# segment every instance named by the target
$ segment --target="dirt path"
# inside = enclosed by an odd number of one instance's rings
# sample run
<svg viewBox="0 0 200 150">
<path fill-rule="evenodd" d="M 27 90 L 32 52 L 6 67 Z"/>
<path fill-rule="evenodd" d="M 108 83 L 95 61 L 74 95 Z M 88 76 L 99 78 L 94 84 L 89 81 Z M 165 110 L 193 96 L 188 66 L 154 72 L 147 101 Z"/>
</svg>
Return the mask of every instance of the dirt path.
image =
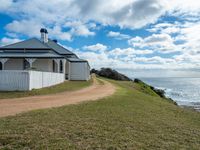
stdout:
<svg viewBox="0 0 200 150">
<path fill-rule="evenodd" d="M 75 104 L 82 102 L 91 100 L 95 100 L 108 96 L 112 95 L 115 91 L 115 86 L 108 82 L 104 80 L 101 80 L 105 83 L 103 84 L 99 84 L 96 80 L 96 78 L 94 78 L 94 84 L 86 88 L 76 91 L 69 92 L 65 92 L 52 95 L 37 96 L 29 97 L 12 99 L 8 99 L 0 100 L 0 117 L 10 116 L 11 115 L 15 115 L 19 113 L 26 112 L 31 110 L 42 109 L 46 108 L 59 107 L 64 105 Z"/>
</svg>

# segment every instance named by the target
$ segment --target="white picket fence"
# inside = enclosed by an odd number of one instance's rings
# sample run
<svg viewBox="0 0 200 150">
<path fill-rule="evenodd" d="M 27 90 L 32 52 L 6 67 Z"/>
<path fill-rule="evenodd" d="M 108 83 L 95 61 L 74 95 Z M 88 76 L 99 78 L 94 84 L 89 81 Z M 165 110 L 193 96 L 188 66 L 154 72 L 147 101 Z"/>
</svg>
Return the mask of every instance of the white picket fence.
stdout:
<svg viewBox="0 0 200 150">
<path fill-rule="evenodd" d="M 55 85 L 61 83 L 65 81 L 65 75 L 62 73 L 43 72 L 37 71 L 14 71 L 2 70 L 4 71 L 0 71 L 0 91 L 26 91 L 34 89 L 38 89 Z"/>
</svg>

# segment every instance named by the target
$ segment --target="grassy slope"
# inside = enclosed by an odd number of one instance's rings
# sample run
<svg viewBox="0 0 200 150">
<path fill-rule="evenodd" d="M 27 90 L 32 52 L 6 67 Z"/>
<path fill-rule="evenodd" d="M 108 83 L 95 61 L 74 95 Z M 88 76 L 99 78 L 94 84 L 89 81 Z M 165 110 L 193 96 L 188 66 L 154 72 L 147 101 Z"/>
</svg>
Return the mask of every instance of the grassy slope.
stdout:
<svg viewBox="0 0 200 150">
<path fill-rule="evenodd" d="M 61 92 L 77 90 L 88 86 L 91 85 L 92 81 L 92 80 L 88 81 L 67 81 L 58 85 L 56 85 L 54 86 L 41 89 L 35 89 L 31 91 L 21 92 L 18 91 L 14 92 L 0 92 L 0 99 L 15 98 L 24 97 L 40 95 L 53 94 Z"/>
<path fill-rule="evenodd" d="M 111 81 L 119 86 L 118 90 L 116 94 L 98 101 L 84 103 L 77 105 L 72 105 L 59 108 L 34 111 L 14 117 L 9 117 L 0 119 L 0 148 L 15 149 L 29 148 L 34 149 L 84 149 L 149 149 L 199 149 L 200 145 L 200 114 L 196 112 L 182 109 L 156 96 L 151 96 L 152 91 L 148 90 L 144 93 L 140 91 L 140 85 L 133 85 L 133 83 L 127 82 L 123 82 Z"/>
</svg>

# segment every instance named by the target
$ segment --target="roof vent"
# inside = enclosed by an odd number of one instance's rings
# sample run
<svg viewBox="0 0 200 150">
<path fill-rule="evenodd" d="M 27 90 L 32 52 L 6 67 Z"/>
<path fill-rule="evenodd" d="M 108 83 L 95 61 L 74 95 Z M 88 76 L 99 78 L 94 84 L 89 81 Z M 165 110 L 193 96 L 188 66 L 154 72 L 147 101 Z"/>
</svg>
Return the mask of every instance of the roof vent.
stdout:
<svg viewBox="0 0 200 150">
<path fill-rule="evenodd" d="M 58 42 L 57 39 L 54 39 L 53 42 L 57 43 Z"/>
<path fill-rule="evenodd" d="M 40 31 L 41 35 L 41 41 L 45 43 L 48 43 L 48 33 L 47 29 L 43 28 L 42 27 Z"/>
</svg>

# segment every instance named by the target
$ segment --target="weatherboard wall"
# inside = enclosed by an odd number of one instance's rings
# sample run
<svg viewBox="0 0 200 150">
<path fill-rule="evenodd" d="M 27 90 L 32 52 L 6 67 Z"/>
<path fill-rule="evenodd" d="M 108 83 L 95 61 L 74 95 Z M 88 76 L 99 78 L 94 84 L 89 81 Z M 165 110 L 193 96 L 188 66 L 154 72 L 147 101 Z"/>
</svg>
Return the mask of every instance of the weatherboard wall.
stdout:
<svg viewBox="0 0 200 150">
<path fill-rule="evenodd" d="M 23 70 L 23 59 L 9 59 L 5 64 L 5 70 Z"/>
<path fill-rule="evenodd" d="M 70 70 L 69 68 L 70 78 L 68 79 L 73 80 L 88 80 L 90 79 L 90 75 L 89 70 L 90 70 L 87 62 L 71 62 L 69 63 L 70 65 Z"/>
<path fill-rule="evenodd" d="M 0 91 L 26 91 L 34 89 L 38 89 L 55 85 L 61 83 L 65 81 L 64 74 L 62 73 L 43 72 L 35 71 L 13 71 L 3 70 L 5 71 L 0 71 Z"/>
<path fill-rule="evenodd" d="M 33 62 L 32 67 L 35 68 L 37 70 L 48 72 L 53 72 L 53 60 L 51 59 L 37 59 Z M 10 58 L 12 59 L 8 59 L 8 60 L 5 64 L 5 70 L 23 70 L 24 68 L 24 59 L 16 59 Z"/>
<path fill-rule="evenodd" d="M 33 64 L 33 68 L 35 68 L 37 70 L 48 72 L 53 72 L 53 60 L 51 59 L 36 59 L 36 60 Z"/>
</svg>

